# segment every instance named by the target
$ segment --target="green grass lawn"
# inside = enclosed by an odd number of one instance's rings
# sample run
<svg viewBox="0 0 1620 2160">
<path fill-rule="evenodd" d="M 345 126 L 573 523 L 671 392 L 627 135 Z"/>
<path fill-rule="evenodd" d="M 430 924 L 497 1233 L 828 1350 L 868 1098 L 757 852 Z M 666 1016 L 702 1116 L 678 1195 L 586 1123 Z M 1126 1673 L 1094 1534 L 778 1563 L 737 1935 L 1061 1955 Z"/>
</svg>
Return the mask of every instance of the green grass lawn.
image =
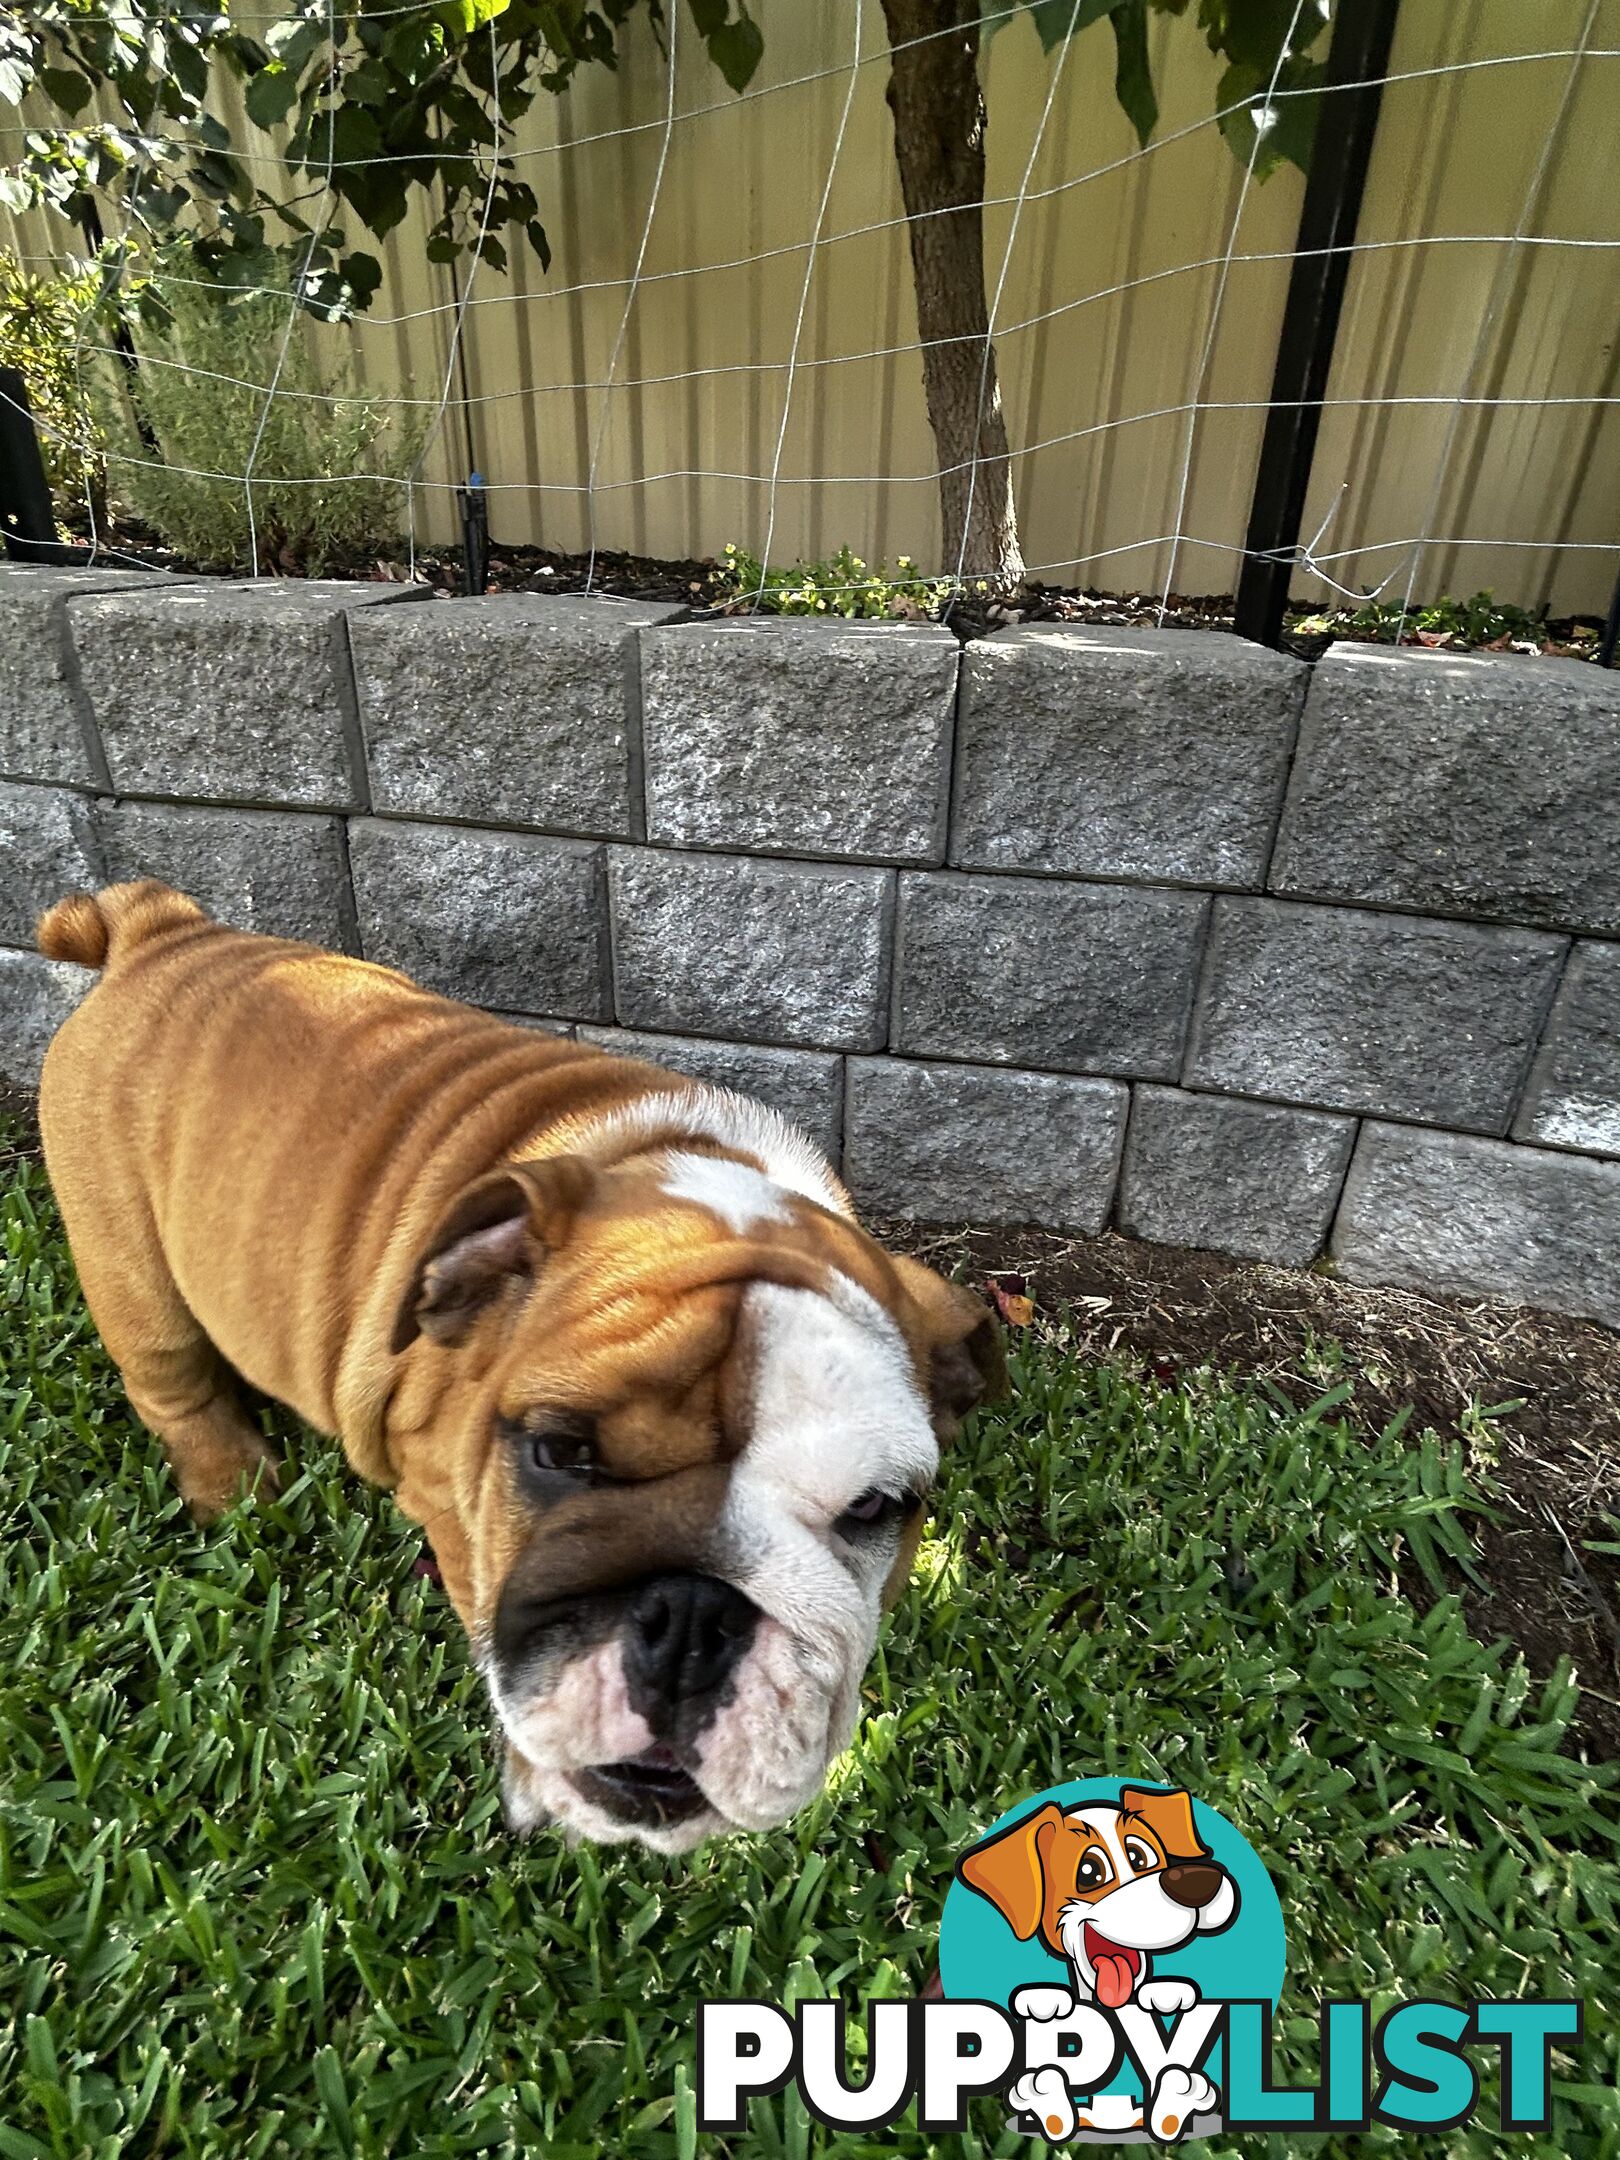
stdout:
<svg viewBox="0 0 1620 2160">
<path fill-rule="evenodd" d="M 485 1708 L 447 1605 L 412 1569 L 417 1536 L 321 1442 L 289 1435 L 299 1474 L 284 1497 L 201 1535 L 179 1511 L 155 1444 L 134 1423 L 82 1308 L 41 1172 L 26 1161 L 6 1169 L 0 1194 L 0 1503 L 5 1507 L 0 1663 L 0 2155 L 545 2152 L 552 2155 L 929 2151 L 919 2133 L 835 2139 L 783 2098 L 756 2104 L 749 2135 L 723 2146 L 694 2134 L 693 2007 L 704 1995 L 913 1994 L 925 1982 L 954 1855 L 1017 1797 L 1068 1777 L 1117 1773 L 1181 1782 L 1228 1814 L 1273 1867 L 1290 1928 L 1291 1976 L 1279 2037 L 1297 2050 L 1317 1996 L 1577 1994 L 1589 2007 L 1580 2059 L 1557 2058 L 1555 2135 L 1504 2142 L 1484 2127 L 1423 2141 L 1373 2133 L 1358 2150 L 1616 2154 L 1616 1779 L 1566 1751 L 1574 1686 L 1532 1684 L 1510 1650 L 1475 1642 L 1449 1596 L 1421 1613 L 1398 1587 L 1397 1565 L 1447 1568 L 1465 1551 L 1469 1496 L 1458 1455 L 1437 1442 L 1357 1431 L 1332 1399 L 1303 1414 L 1263 1388 L 1198 1377 L 1164 1387 L 1068 1353 L 1060 1324 L 1018 1347 L 1014 1405 L 977 1421 L 950 1462 L 911 1589 L 872 1667 L 860 1739 L 821 1804 L 778 1835 L 712 1846 L 681 1862 L 513 1840 L 502 1830 Z M 951 2152 L 1031 2151 L 984 2101 Z M 1243 2151 L 1332 2153 L 1331 2140 L 1248 2140 Z"/>
</svg>

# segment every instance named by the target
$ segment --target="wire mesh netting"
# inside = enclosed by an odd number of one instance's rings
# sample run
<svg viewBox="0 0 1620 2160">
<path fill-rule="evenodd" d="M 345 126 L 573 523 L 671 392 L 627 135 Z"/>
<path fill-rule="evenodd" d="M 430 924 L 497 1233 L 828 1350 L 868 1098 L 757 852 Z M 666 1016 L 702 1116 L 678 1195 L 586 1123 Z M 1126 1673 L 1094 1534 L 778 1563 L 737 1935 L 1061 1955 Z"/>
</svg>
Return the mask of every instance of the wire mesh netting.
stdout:
<svg viewBox="0 0 1620 2160">
<path fill-rule="evenodd" d="M 981 483 L 978 453 L 953 469 L 927 424 L 909 247 L 885 96 L 892 56 L 878 0 L 810 10 L 766 0 L 761 67 L 741 95 L 722 84 L 682 8 L 626 28 L 617 70 L 588 70 L 508 124 L 493 102 L 458 261 L 429 260 L 425 199 L 381 243 L 381 287 L 350 325 L 317 325 L 299 301 L 341 156 L 332 126 L 294 162 L 221 81 L 216 116 L 243 166 L 300 171 L 310 251 L 257 297 L 278 323 L 254 367 L 211 364 L 178 347 L 143 350 L 138 365 L 199 403 L 230 396 L 249 410 L 238 458 L 187 460 L 168 440 L 107 446 L 109 480 L 161 456 L 169 482 L 232 492 L 246 565 L 276 568 L 262 528 L 270 451 L 285 413 L 313 409 L 328 452 L 359 404 L 395 430 L 396 462 L 383 474 L 405 562 L 456 537 L 459 493 L 476 470 L 498 540 L 584 554 L 589 584 L 603 550 L 686 560 L 737 543 L 761 565 L 852 550 L 863 563 L 903 554 L 922 578 L 969 586 L 993 569 L 941 530 L 940 478 L 965 470 L 969 500 Z M 1365 200 L 1346 255 L 1350 269 L 1293 564 L 1298 597 L 1399 602 L 1482 586 L 1561 612 L 1604 608 L 1620 557 L 1614 278 L 1620 199 L 1612 185 L 1620 92 L 1620 0 L 1550 0 L 1532 12 L 1483 0 L 1468 9 L 1403 8 L 1386 73 Z M 999 375 L 1024 561 L 1032 579 L 1132 593 L 1224 593 L 1236 586 L 1300 216 L 1301 175 L 1256 172 L 1265 129 L 1296 91 L 1278 78 L 1223 109 L 1218 64 L 1183 20 L 1151 19 L 1159 124 L 1144 148 L 1114 98 L 1112 46 L 1095 31 L 1042 44 L 1014 5 L 986 15 L 983 387 Z M 544 209 L 550 265 L 519 243 L 499 268 L 478 248 L 507 174 L 524 175 Z M 73 225 L 32 208 L 12 213 L 15 253 L 37 272 L 85 251 Z M 328 454 L 306 473 L 276 457 L 275 489 L 377 489 L 380 469 L 368 449 L 349 470 Z M 144 242 L 124 189 L 103 204 L 104 261 L 137 269 Z M 103 312 L 82 318 L 71 358 L 80 372 L 122 365 Z M 58 505 L 102 553 L 119 549 L 117 523 L 97 502 Z M 342 353 L 353 377 L 334 386 L 300 362 L 305 351 Z M 1249 156 L 1235 155 L 1219 124 L 1240 110 L 1255 116 Z"/>
</svg>

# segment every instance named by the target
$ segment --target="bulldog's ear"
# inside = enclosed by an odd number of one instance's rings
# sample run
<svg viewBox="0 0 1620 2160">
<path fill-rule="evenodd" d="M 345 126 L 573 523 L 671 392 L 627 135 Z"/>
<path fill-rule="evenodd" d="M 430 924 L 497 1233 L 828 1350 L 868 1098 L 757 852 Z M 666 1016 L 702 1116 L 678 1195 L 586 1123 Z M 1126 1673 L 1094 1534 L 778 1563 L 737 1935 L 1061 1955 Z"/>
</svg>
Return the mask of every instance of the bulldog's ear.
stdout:
<svg viewBox="0 0 1620 2160">
<path fill-rule="evenodd" d="M 532 1275 L 544 1250 L 560 1244 L 592 1187 L 594 1172 L 578 1157 L 564 1156 L 548 1160 L 513 1163 L 469 1183 L 444 1211 L 417 1258 L 396 1317 L 390 1348 L 398 1355 L 422 1333 L 444 1346 L 461 1342 L 480 1312 L 515 1278 Z"/>
<path fill-rule="evenodd" d="M 1170 1861 L 1189 1861 L 1207 1857 L 1208 1849 L 1200 1838 L 1195 1825 L 1190 1795 L 1183 1788 L 1164 1791 L 1123 1787 L 1119 1802 L 1122 1814 L 1138 1816 L 1155 1835 Z"/>
<path fill-rule="evenodd" d="M 995 1905 L 1020 1941 L 1028 1941 L 1039 1929 L 1045 1902 L 1045 1861 L 1054 1836 L 1063 1829 L 1063 1812 L 1050 1801 L 1034 1812 L 963 1854 L 955 1870 L 963 1883 Z"/>
<path fill-rule="evenodd" d="M 906 1293 L 920 1314 L 930 1353 L 930 1396 L 937 1424 L 953 1426 L 981 1401 L 997 1399 L 1006 1392 L 1007 1378 L 1001 1331 L 990 1309 L 973 1293 L 910 1258 L 890 1256 Z"/>
</svg>

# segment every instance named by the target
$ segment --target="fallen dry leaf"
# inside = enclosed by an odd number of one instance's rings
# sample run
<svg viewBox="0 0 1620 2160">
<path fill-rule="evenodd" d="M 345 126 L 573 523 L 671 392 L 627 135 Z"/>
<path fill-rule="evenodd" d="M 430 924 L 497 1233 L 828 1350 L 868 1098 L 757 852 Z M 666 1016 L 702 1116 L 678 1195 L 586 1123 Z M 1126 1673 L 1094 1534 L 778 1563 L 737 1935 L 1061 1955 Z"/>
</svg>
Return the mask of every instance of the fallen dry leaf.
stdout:
<svg viewBox="0 0 1620 2160">
<path fill-rule="evenodd" d="M 1006 1325 L 1020 1329 L 1029 1327 L 1034 1317 L 1034 1303 L 1027 1293 L 1027 1283 L 1024 1277 L 1010 1274 L 986 1277 L 986 1287 L 996 1310 Z"/>
</svg>

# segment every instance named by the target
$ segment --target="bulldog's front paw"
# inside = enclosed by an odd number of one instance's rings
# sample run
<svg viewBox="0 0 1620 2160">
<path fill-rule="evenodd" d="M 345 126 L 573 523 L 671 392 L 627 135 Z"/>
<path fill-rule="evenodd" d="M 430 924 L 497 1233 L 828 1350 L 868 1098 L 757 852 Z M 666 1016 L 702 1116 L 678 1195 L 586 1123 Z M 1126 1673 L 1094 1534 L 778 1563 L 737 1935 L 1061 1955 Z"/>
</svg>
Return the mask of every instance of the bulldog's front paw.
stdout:
<svg viewBox="0 0 1620 2160">
<path fill-rule="evenodd" d="M 1018 2116 L 1032 2116 L 1042 2134 L 1053 2144 L 1071 2138 L 1076 2127 L 1076 2112 L 1063 2072 L 1057 2066 L 1048 2066 L 1022 2074 L 1008 2090 L 1008 2102 Z M 1045 1991 L 1036 1989 L 1019 1991 L 1023 1993 L 1055 1992 L 1061 1994 L 1061 1990 Z"/>
<path fill-rule="evenodd" d="M 1010 2007 L 1016 2017 L 1042 2023 L 1067 2017 L 1073 2013 L 1074 1999 L 1067 1989 L 1053 1985 L 1031 1985 L 1016 1990 L 1010 1999 Z"/>
<path fill-rule="evenodd" d="M 1147 1981 L 1138 1988 L 1135 1999 L 1140 2006 L 1157 2015 L 1164 2016 L 1179 2015 L 1194 2006 L 1200 2000 L 1198 1988 L 1188 1980 L 1160 1979 Z"/>
<path fill-rule="evenodd" d="M 1218 2093 L 1212 2082 L 1200 2072 L 1172 2064 L 1165 2067 L 1156 2083 L 1147 2117 L 1147 2128 L 1157 2141 L 1167 2144 L 1177 2142 L 1188 2135 L 1195 2117 L 1213 2110 L 1218 2105 Z"/>
<path fill-rule="evenodd" d="M 167 1448 L 179 1489 L 192 1518 L 200 1527 L 212 1527 L 247 1495 L 273 1501 L 281 1491 L 280 1460 L 274 1449 L 255 1432 L 245 1430 L 222 1438 L 209 1437 L 206 1445 L 192 1442 L 183 1450 L 171 1441 Z"/>
</svg>

